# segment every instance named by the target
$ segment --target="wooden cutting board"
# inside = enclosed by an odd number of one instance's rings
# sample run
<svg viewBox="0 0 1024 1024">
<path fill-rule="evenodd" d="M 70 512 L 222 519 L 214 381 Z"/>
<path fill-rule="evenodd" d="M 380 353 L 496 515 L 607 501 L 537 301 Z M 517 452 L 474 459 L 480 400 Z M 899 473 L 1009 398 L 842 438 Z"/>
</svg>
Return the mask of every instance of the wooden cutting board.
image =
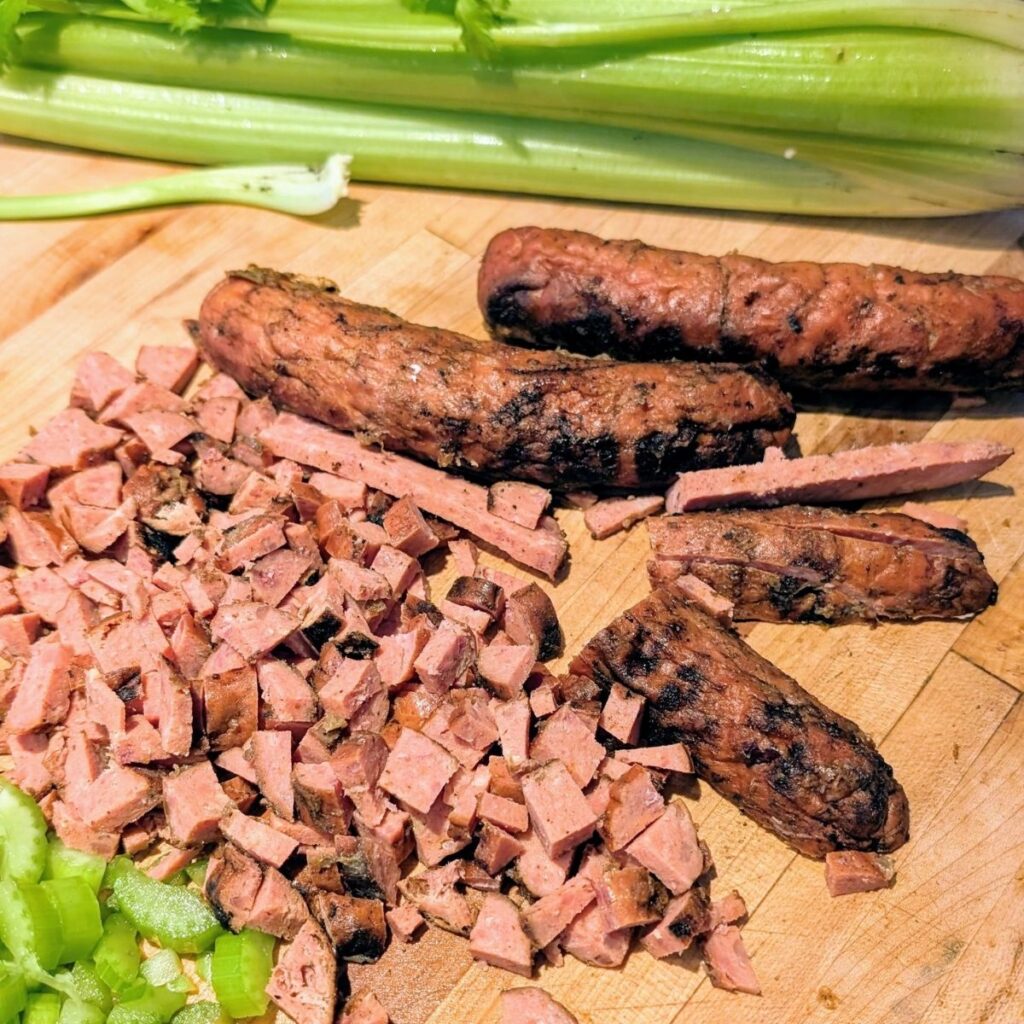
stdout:
<svg viewBox="0 0 1024 1024">
<path fill-rule="evenodd" d="M 796 856 L 701 785 L 684 796 L 716 858 L 718 891 L 740 888 L 753 912 L 743 932 L 765 990 L 763 998 L 738 997 L 711 988 L 693 959 L 664 964 L 636 952 L 622 971 L 600 971 L 575 963 L 540 970 L 539 981 L 587 1024 L 761 1024 L 992 1024 L 1024 1021 L 1024 522 L 1024 394 L 966 411 L 948 411 L 948 399 L 888 399 L 852 408 L 844 399 L 799 417 L 797 431 L 804 452 L 826 452 L 853 445 L 922 439 L 1003 441 L 1021 451 L 986 481 L 929 496 L 938 508 L 964 516 L 1002 588 L 1000 603 L 976 621 L 879 627 L 755 626 L 749 636 L 756 648 L 875 738 L 910 795 L 913 838 L 897 855 L 898 878 L 891 891 L 830 900 L 820 864 Z M 0 458 L 14 454 L 35 426 L 64 405 L 74 366 L 83 351 L 100 347 L 130 363 L 140 343 L 184 343 L 182 324 L 224 269 L 259 264 L 333 278 L 352 299 L 384 305 L 414 320 L 478 334 L 482 328 L 474 299 L 478 257 L 494 231 L 525 223 L 576 228 L 715 254 L 738 250 L 769 259 L 884 261 L 932 271 L 999 272 L 1024 277 L 1024 216 L 1019 213 L 934 222 L 814 221 L 362 186 L 333 212 L 311 222 L 243 209 L 208 206 L 65 223 L 0 225 Z M 519 979 L 469 961 L 464 941 L 430 932 L 416 945 L 396 950 L 378 967 L 352 972 L 355 987 L 371 982 L 398 1024 L 496 1024 L 498 991 Z M 571 543 L 572 571 L 553 590 L 571 652 L 617 613 L 647 593 L 645 528 L 598 543 L 589 540 L 578 512 L 559 513 Z M 85 188 L 163 171 L 156 166 L 8 143 L 0 144 L 0 187 L 5 194 Z"/>
</svg>

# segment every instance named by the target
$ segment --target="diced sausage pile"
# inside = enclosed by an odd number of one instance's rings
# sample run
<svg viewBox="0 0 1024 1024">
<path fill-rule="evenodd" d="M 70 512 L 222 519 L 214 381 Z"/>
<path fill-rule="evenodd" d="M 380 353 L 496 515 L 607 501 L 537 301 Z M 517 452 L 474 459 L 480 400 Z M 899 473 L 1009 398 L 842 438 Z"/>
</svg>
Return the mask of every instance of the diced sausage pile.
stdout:
<svg viewBox="0 0 1024 1024">
<path fill-rule="evenodd" d="M 589 679 L 551 676 L 542 663 L 561 653 L 562 633 L 550 600 L 539 585 L 478 564 L 474 543 L 410 498 L 386 494 L 319 456 L 304 464 L 280 455 L 281 448 L 344 436 L 277 412 L 266 400 L 252 401 L 225 375 L 212 376 L 188 401 L 182 395 L 198 366 L 191 349 L 144 347 L 134 373 L 102 354 L 87 355 L 78 370 L 70 405 L 37 432 L 14 461 L 0 468 L 0 538 L 14 568 L 0 568 L 0 740 L 12 780 L 35 796 L 65 844 L 109 857 L 123 848 L 163 879 L 208 853 L 205 893 L 227 926 L 257 928 L 285 940 L 268 992 L 297 1024 L 334 1024 L 337 962 L 374 962 L 392 940 L 413 942 L 425 921 L 467 937 L 475 958 L 528 978 L 538 956 L 557 964 L 565 952 L 598 967 L 622 964 L 635 938 L 652 955 L 665 958 L 699 942 L 715 983 L 747 992 L 758 988 L 734 923 L 746 912 L 738 896 L 709 900 L 710 858 L 684 806 L 662 796 L 669 775 L 691 770 L 682 745 L 636 749 L 646 702 L 617 684 L 603 701 Z M 544 522 L 548 493 L 528 484 L 497 485 L 466 517 L 517 543 L 536 533 L 550 569 L 559 538 Z M 459 575 L 446 593 L 433 595 L 421 559 L 447 545 Z M 347 1006 L 343 1021 L 386 1021 L 378 1002 L 365 992 Z M 386 474 L 365 449 L 375 480 L 400 493 L 403 460 L 387 455 Z M 538 1020 L 562 1020 L 539 996 L 518 994 L 506 1003 L 533 1007 Z"/>
</svg>

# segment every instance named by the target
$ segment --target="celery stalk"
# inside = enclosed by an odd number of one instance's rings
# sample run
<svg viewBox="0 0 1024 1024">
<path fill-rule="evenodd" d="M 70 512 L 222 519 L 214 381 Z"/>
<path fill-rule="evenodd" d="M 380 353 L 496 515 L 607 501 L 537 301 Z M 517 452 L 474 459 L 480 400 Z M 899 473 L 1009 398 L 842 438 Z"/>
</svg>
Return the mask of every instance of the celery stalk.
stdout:
<svg viewBox="0 0 1024 1024">
<path fill-rule="evenodd" d="M 28 65 L 163 84 L 245 92 L 538 116 L 614 124 L 641 118 L 771 130 L 823 133 L 912 142 L 1020 151 L 1024 130 L 1024 58 L 1012 49 L 970 39 L 904 31 L 813 33 L 734 40 L 694 40 L 673 50 L 561 67 L 534 64 L 503 69 L 490 67 L 466 53 L 396 52 L 359 46 L 342 47 L 297 39 L 225 30 L 203 30 L 185 37 L 162 26 L 43 15 L 22 22 L 20 60 Z"/>
<path fill-rule="evenodd" d="M 833 0 L 731 0 L 726 4 L 701 0 L 674 0 L 670 3 L 642 0 L 627 4 L 597 0 L 500 0 L 458 0 L 456 12 L 468 29 L 468 37 L 490 53 L 512 54 L 518 51 L 563 49 L 567 47 L 616 48 L 664 43 L 697 36 L 787 32 L 822 29 L 898 28 L 931 30 L 985 40 L 1024 50 L 1024 11 L 1019 0 L 904 0 L 898 2 Z"/>
<path fill-rule="evenodd" d="M 248 205 L 299 215 L 314 215 L 332 209 L 347 192 L 349 157 L 335 154 L 327 157 L 318 167 L 290 164 L 224 167 L 185 172 L 101 189 L 65 194 L 0 197 L 0 221 L 63 218 L 182 203 L 216 202 Z"/>
<path fill-rule="evenodd" d="M 578 124 L 570 133 L 563 124 L 543 120 L 304 100 L 289 100 L 134 83 L 16 67 L 0 80 L 0 131 L 40 140 L 154 158 L 205 163 L 267 159 L 314 161 L 341 150 L 354 153 L 353 176 L 362 180 L 425 184 L 676 205 L 727 207 L 745 210 L 853 216 L 939 216 L 1004 206 L 1005 198 L 996 193 L 969 207 L 888 186 L 868 187 L 828 168 L 735 147 L 655 133 Z"/>
</svg>

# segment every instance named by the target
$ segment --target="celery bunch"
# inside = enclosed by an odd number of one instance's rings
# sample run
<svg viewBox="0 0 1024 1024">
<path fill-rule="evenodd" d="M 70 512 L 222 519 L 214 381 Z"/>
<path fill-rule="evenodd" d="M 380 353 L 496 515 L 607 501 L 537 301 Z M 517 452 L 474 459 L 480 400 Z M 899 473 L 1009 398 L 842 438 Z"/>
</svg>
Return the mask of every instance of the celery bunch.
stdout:
<svg viewBox="0 0 1024 1024">
<path fill-rule="evenodd" d="M 186 162 L 319 161 L 336 152 L 351 152 L 354 178 L 672 204 L 835 215 L 943 215 L 1015 206 L 1024 202 L 1024 4 L 1019 0 L 864 0 L 465 0 L 42 0 L 0 0 L 0 23 L 11 26 L 8 73 L 0 79 L 0 131 L 49 141 Z"/>
</svg>

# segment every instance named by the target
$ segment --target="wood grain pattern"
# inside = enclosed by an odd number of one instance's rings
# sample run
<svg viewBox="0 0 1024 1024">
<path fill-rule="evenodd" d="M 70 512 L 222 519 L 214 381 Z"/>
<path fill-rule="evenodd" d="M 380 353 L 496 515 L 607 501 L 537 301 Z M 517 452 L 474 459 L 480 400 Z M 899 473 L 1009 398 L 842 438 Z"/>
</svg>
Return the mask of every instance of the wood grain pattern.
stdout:
<svg viewBox="0 0 1024 1024">
<path fill-rule="evenodd" d="M 683 794 L 714 853 L 720 889 L 739 887 L 753 910 L 745 933 L 766 993 L 759 1001 L 711 989 L 692 957 L 666 965 L 637 952 L 622 971 L 600 972 L 575 963 L 540 970 L 539 981 L 577 1014 L 582 1024 L 722 1024 L 726 1022 L 882 1024 L 1007 1024 L 1024 1020 L 1024 705 L 1024 399 L 1006 395 L 970 412 L 950 412 L 947 398 L 875 398 L 852 409 L 849 397 L 799 416 L 797 432 L 804 453 L 896 440 L 992 438 L 1021 451 L 987 481 L 928 497 L 941 508 L 965 517 L 1003 591 L 1000 604 L 975 622 L 878 627 L 754 626 L 749 641 L 823 700 L 860 723 L 881 745 L 911 797 L 913 839 L 898 855 L 898 884 L 887 892 L 830 901 L 819 865 L 795 856 L 705 788 L 694 786 Z M 1024 273 L 1024 217 L 1019 213 L 926 223 L 805 221 L 430 191 L 357 187 L 352 200 L 313 222 L 224 207 L 191 208 L 67 223 L 0 226 L 0 267 L 6 286 L 0 315 L 0 458 L 15 452 L 29 432 L 64 403 L 74 364 L 83 351 L 101 347 L 130 362 L 139 343 L 183 341 L 181 325 L 223 270 L 253 262 L 336 279 L 350 297 L 387 306 L 414 319 L 477 334 L 481 329 L 474 288 L 477 259 L 495 230 L 527 223 L 575 228 L 711 253 L 739 250 L 764 258 L 877 261 L 937 271 Z M 399 1024 L 496 1024 L 498 991 L 519 980 L 470 962 L 463 942 L 438 932 L 416 946 L 395 950 L 381 966 L 351 972 L 354 987 L 372 984 Z M 578 512 L 558 513 L 571 543 L 572 571 L 552 591 L 563 621 L 570 652 L 624 608 L 646 594 L 644 528 L 597 543 L 589 540 Z M 5 192 L 76 188 L 162 171 L 161 167 L 8 143 L 0 146 L 0 181 Z"/>
</svg>

